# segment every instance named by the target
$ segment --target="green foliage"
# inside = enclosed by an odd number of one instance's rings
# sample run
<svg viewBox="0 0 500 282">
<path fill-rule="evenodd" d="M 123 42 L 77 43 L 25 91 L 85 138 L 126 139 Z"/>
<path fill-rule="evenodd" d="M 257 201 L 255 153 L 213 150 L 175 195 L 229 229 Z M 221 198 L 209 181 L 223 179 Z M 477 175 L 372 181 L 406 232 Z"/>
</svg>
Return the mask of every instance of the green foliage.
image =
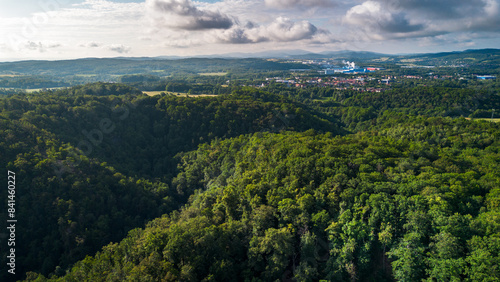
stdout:
<svg viewBox="0 0 500 282">
<path fill-rule="evenodd" d="M 308 132 L 258 133 L 226 140 L 217 140 L 194 151 L 182 155 L 180 172 L 172 183 L 179 192 L 193 194 L 187 206 L 180 211 L 152 222 L 140 233 L 139 238 L 130 236 L 117 246 L 122 249 L 131 242 L 140 246 L 115 259 L 129 258 L 133 266 L 123 267 L 124 261 L 107 266 L 100 258 L 111 254 L 105 249 L 89 264 L 78 263 L 63 280 L 88 271 L 108 275 L 100 269 L 113 269 L 131 279 L 135 274 L 153 279 L 236 280 L 271 280 L 291 278 L 301 281 L 324 279 L 339 281 L 380 280 L 483 280 L 498 275 L 495 265 L 498 254 L 491 232 L 498 232 L 479 223 L 487 212 L 492 225 L 497 223 L 492 214 L 498 210 L 493 189 L 498 182 L 498 163 L 486 160 L 499 157 L 498 140 L 475 150 L 452 151 L 463 140 L 462 131 L 479 138 L 485 129 L 498 130 L 494 124 L 444 119 L 425 119 L 421 121 L 436 125 L 432 132 L 442 130 L 447 143 L 422 144 L 418 130 L 413 138 L 392 137 L 387 133 L 361 133 L 344 137 L 335 137 Z M 147 263 L 153 257 L 158 258 L 156 272 L 138 267 Z M 450 173 L 449 153 L 453 154 L 456 168 Z M 482 143 L 473 138 L 470 148 Z M 457 131 L 452 131 L 459 123 L 464 127 Z M 85 280 L 92 276 L 81 276 Z"/>
<path fill-rule="evenodd" d="M 16 267 L 18 277 L 28 270 L 40 272 L 46 274 L 53 272 L 58 267 L 64 270 L 71 264 L 98 250 L 109 242 L 121 240 L 130 229 L 141 226 L 147 221 L 176 208 L 166 197 L 169 191 L 168 184 L 141 179 L 128 178 L 117 172 L 106 164 L 90 159 L 83 155 L 72 154 L 78 150 L 68 144 L 62 143 L 52 134 L 37 128 L 26 122 L 0 120 L 0 144 L 2 160 L 9 160 L 1 165 L 2 170 L 10 170 L 16 173 L 16 218 L 20 219 L 16 226 L 16 252 L 17 256 Z M 79 166 L 67 166 L 68 171 L 58 176 L 57 171 L 61 165 L 77 162 L 74 158 L 78 158 Z M 1 263 L 6 263 L 4 253 Z M 7 199 L 6 191 L 1 195 Z"/>
<path fill-rule="evenodd" d="M 306 130 L 311 127 L 326 131 L 341 131 L 334 121 L 321 119 L 297 105 L 265 93 L 250 93 L 241 91 L 234 95 L 212 98 L 147 97 L 128 85 L 95 83 L 63 90 L 33 94 L 20 94 L 0 100 L 0 144 L 3 168 L 15 171 L 19 176 L 18 202 L 23 204 L 18 211 L 20 219 L 18 240 L 29 243 L 19 245 L 18 275 L 30 270 L 48 274 L 58 268 L 63 272 L 71 264 L 98 250 L 104 245 L 121 240 L 129 229 L 141 226 L 149 220 L 178 208 L 184 204 L 195 189 L 180 189 L 177 184 L 183 181 L 178 179 L 172 191 L 170 182 L 177 169 L 177 161 L 174 157 L 177 153 L 194 149 L 198 144 L 218 138 L 225 138 L 256 131 Z M 235 196 L 228 191 L 224 203 L 229 215 L 237 217 Z"/>
<path fill-rule="evenodd" d="M 344 103 L 345 106 L 367 108 L 372 107 L 379 111 L 384 111 L 388 109 L 399 110 L 409 114 L 417 115 L 442 116 L 468 116 L 476 110 L 488 110 L 500 108 L 500 94 L 483 90 L 467 89 L 458 89 L 439 87 L 415 87 L 417 88 L 398 89 L 381 93 L 367 94 L 361 94 L 348 98 Z"/>
<path fill-rule="evenodd" d="M 0 77 L 0 87 L 6 88 L 29 89 L 49 88 L 54 87 L 62 87 L 69 86 L 69 83 L 61 81 L 56 80 L 53 78 L 41 76 L 15 76 L 11 77 Z"/>
<path fill-rule="evenodd" d="M 333 102 L 321 105 L 299 102 L 253 88 L 240 87 L 231 94 L 214 97 L 182 98 L 163 95 L 149 97 L 126 85 L 97 83 L 68 89 L 36 94 L 22 94 L 0 99 L 0 145 L 1 169 L 15 171 L 18 176 L 19 256 L 19 278 L 34 281 L 128 281 L 269 281 L 293 279 L 300 281 L 493 281 L 498 280 L 500 216 L 500 124 L 449 117 L 497 105 L 497 93 L 434 87 L 391 91 L 391 98 L 375 94 L 323 91 Z M 347 135 L 337 122 L 338 117 L 355 133 Z"/>
</svg>

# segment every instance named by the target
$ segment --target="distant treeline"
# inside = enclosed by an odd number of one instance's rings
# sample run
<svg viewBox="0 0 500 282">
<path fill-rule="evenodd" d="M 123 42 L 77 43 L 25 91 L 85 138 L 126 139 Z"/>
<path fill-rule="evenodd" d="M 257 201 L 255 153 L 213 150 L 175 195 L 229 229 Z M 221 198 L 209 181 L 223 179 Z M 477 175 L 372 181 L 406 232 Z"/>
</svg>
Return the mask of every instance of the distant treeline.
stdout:
<svg viewBox="0 0 500 282">
<path fill-rule="evenodd" d="M 12 77 L 0 77 L 0 88 L 9 88 L 28 89 L 49 88 L 70 86 L 70 84 L 66 82 L 62 81 L 56 81 L 50 78 L 45 77 L 33 76 L 16 76 Z"/>
</svg>

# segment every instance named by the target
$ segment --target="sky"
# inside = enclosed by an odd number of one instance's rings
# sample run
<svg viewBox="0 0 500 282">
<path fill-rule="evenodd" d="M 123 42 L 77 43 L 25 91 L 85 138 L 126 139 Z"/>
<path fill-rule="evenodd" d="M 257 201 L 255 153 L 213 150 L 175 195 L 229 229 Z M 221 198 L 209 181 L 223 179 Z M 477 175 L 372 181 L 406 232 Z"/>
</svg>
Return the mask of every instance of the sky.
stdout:
<svg viewBox="0 0 500 282">
<path fill-rule="evenodd" d="M 251 53 L 269 51 L 304 50 L 312 52 L 336 51 L 340 50 L 369 51 L 392 54 L 437 52 L 487 48 L 500 48 L 500 0 L 280 0 L 142 0 L 0 0 L 0 61 L 70 59 L 88 57 L 118 57 L 191 56 L 236 53 Z"/>
</svg>

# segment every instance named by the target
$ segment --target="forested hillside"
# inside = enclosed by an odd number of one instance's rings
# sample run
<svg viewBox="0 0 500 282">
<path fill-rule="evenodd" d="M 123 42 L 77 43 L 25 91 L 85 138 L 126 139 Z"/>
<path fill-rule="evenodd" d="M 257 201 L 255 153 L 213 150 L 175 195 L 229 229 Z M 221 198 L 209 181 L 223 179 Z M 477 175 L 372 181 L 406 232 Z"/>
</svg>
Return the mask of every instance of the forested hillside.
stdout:
<svg viewBox="0 0 500 282">
<path fill-rule="evenodd" d="M 199 58 L 166 59 L 158 58 L 87 58 L 75 60 L 39 61 L 0 62 L 0 74 L 29 75 L 42 75 L 52 77 L 66 78 L 78 75 L 96 76 L 100 80 L 118 75 L 145 73 L 151 73 L 167 75 L 179 73 L 184 74 L 196 74 L 202 72 L 212 72 L 229 71 L 244 72 L 253 71 L 284 70 L 303 67 L 302 64 L 286 62 L 279 62 L 256 58 L 240 59 Z"/>
<path fill-rule="evenodd" d="M 403 122 L 390 129 L 341 137 L 318 134 L 311 130 L 304 133 L 258 133 L 204 145 L 197 150 L 183 155 L 181 170 L 172 183 L 178 191 L 193 195 L 185 208 L 150 222 L 146 228 L 133 230 L 121 243 L 108 245 L 99 254 L 77 263 L 61 281 L 135 280 L 148 281 L 202 280 L 227 281 L 293 279 L 301 281 L 324 279 L 335 281 L 418 281 L 422 279 L 445 281 L 466 279 L 472 281 L 492 281 L 500 278 L 495 267 L 499 261 L 498 221 L 499 158 L 498 127 L 490 124 L 438 118 L 419 118 L 410 124 Z M 428 138 L 434 140 L 431 144 L 420 142 Z"/>
<path fill-rule="evenodd" d="M 120 241 L 130 229 L 142 226 L 149 220 L 177 209 L 185 203 L 190 195 L 170 188 L 170 181 L 177 172 L 177 161 L 174 157 L 177 153 L 196 149 L 197 145 L 214 139 L 226 138 L 259 131 L 279 132 L 285 129 L 303 131 L 312 128 L 327 132 L 343 133 L 340 127 L 332 118 L 322 118 L 300 105 L 289 103 L 280 97 L 253 90 L 243 91 L 222 97 L 212 98 L 181 98 L 166 96 L 149 97 L 126 85 L 97 83 L 59 91 L 15 95 L 0 100 L 0 143 L 1 169 L 17 172 L 17 181 L 18 249 L 17 271 L 19 279 L 27 271 L 36 271 L 47 275 L 54 271 L 61 275 L 69 265 L 95 252 L 108 243 Z M 2 197 L 7 198 L 7 190 L 2 190 Z"/>
<path fill-rule="evenodd" d="M 429 86 L 419 85 L 399 85 L 393 89 L 377 93 L 363 92 L 352 90 L 341 90 L 325 87 L 313 87 L 304 89 L 287 87 L 282 85 L 273 84 L 265 88 L 269 92 L 296 100 L 330 116 L 339 118 L 350 131 L 358 131 L 369 130 L 380 118 L 384 119 L 397 113 L 402 115 L 437 117 L 447 117 L 490 118 L 499 114 L 500 104 L 500 85 L 497 81 L 486 84 L 464 84 L 441 81 Z"/>
<path fill-rule="evenodd" d="M 420 86 L 375 93 L 320 88 L 294 89 L 271 85 L 263 90 L 235 85 L 231 93 L 212 97 L 179 97 L 169 94 L 149 96 L 126 84 L 95 83 L 66 89 L 9 95 L 0 99 L 0 170 L 16 172 L 16 279 L 74 281 L 268 281 L 282 280 L 311 281 L 495 281 L 499 279 L 500 235 L 500 124 L 488 121 L 468 120 L 462 116 L 483 117 L 499 107 L 497 84 L 469 87 Z M 0 281 L 9 281 L 13 278 L 3 271 Z M 0 216 L 7 218 L 7 209 L 1 209 Z M 2 264 L 6 265 L 6 253 L 2 253 Z M 4 172 L 0 180 L 8 183 Z M 5 188 L 0 196 L 7 199 Z"/>
<path fill-rule="evenodd" d="M 1 116 L 29 123 L 36 127 L 53 133 L 64 142 L 68 142 L 84 151 L 89 151 L 88 155 L 109 163 L 114 167 L 127 174 L 161 178 L 177 166 L 171 160 L 178 152 L 196 149 L 196 145 L 218 138 L 227 138 L 258 131 L 270 131 L 291 130 L 304 131 L 311 128 L 340 134 L 344 132 L 334 119 L 307 109 L 304 105 L 297 104 L 276 95 L 270 95 L 254 89 L 241 90 L 232 94 L 213 98 L 206 97 L 190 98 L 173 97 L 168 95 L 149 97 L 136 90 L 125 85 L 97 83 L 58 91 L 35 94 L 19 95 L 0 101 Z M 102 130 L 101 122 L 109 123 L 107 130 Z"/>
<path fill-rule="evenodd" d="M 142 226 L 147 219 L 151 219 L 173 209 L 172 203 L 167 196 L 169 186 L 164 183 L 136 178 L 126 177 L 105 163 L 81 154 L 75 154 L 76 150 L 73 146 L 58 140 L 56 136 L 25 121 L 8 121 L 0 118 L 0 153 L 2 161 L 0 168 L 4 171 L 10 170 L 16 173 L 16 203 L 15 208 L 18 221 L 16 227 L 17 277 L 21 278 L 26 271 L 35 270 L 44 273 L 51 273 L 58 267 L 63 269 L 73 262 L 84 257 L 110 242 L 119 240 L 132 228 Z M 59 166 L 65 161 L 75 164 L 64 173 L 58 173 Z M 2 248 L 2 263 L 6 266 L 6 250 Z M 7 189 L 1 192 L 2 198 L 7 199 Z M 7 209 L 2 209 L 1 215 L 7 218 Z M 8 274 L 4 271 L 2 280 L 7 282 Z"/>
</svg>

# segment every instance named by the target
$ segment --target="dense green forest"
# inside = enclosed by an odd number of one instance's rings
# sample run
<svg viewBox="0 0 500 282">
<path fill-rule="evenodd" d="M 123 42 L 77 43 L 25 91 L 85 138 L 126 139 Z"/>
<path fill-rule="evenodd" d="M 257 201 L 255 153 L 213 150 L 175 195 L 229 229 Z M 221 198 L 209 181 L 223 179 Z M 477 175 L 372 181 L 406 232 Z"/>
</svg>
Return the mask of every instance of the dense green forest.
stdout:
<svg viewBox="0 0 500 282">
<path fill-rule="evenodd" d="M 489 117 L 492 109 L 499 109 L 500 97 L 496 84 L 447 87 L 437 85 L 408 87 L 381 93 L 364 93 L 321 88 L 295 89 L 274 85 L 261 89 L 237 86 L 216 97 L 178 97 L 166 94 L 149 97 L 130 85 L 113 83 L 94 83 L 65 89 L 8 95 L 0 99 L 0 170 L 16 172 L 16 279 L 75 281 L 270 281 L 281 280 L 314 281 L 495 281 L 499 279 L 500 247 L 500 191 L 500 124 L 487 121 L 467 120 L 463 117 Z M 3 270 L 0 280 L 9 282 L 14 277 Z M 123 83 L 133 84 L 135 77 L 123 77 Z M 194 84 L 180 81 L 169 84 L 175 86 Z M 2 265 L 6 265 L 7 259 L 2 247 Z M 1 218 L 7 218 L 6 208 L 0 211 Z M 2 173 L 0 181 L 7 183 L 6 173 Z M 2 190 L 0 196 L 7 200 L 7 191 Z"/>
<path fill-rule="evenodd" d="M 50 78 L 37 76 L 16 76 L 12 77 L 6 77 L 0 78 L 0 86 L 6 88 L 17 88 L 21 89 L 32 88 L 45 88 L 62 87 L 69 86 L 69 84 L 65 82 L 55 80 Z"/>
<path fill-rule="evenodd" d="M 420 115 L 433 117 L 437 116 L 446 117 L 490 118 L 493 116 L 498 118 L 500 114 L 500 97 L 499 93 L 500 84 L 495 81 L 486 84 L 469 82 L 462 85 L 457 84 L 450 87 L 447 81 L 440 81 L 428 86 L 411 85 L 402 86 L 379 93 L 369 93 L 352 90 L 338 90 L 334 88 L 320 87 L 313 87 L 304 89 L 287 87 L 281 84 L 271 84 L 262 89 L 266 91 L 301 102 L 327 115 L 340 118 L 350 131 L 368 130 L 377 119 L 382 118 L 389 113 L 402 113 L 410 115 Z"/>
<path fill-rule="evenodd" d="M 205 280 L 224 281 L 294 279 L 301 281 L 324 279 L 335 281 L 363 280 L 378 281 L 414 281 L 423 279 L 443 281 L 466 279 L 473 281 L 493 281 L 500 278 L 495 266 L 499 260 L 498 224 L 499 152 L 498 127 L 486 122 L 479 123 L 441 118 L 415 118 L 410 129 L 405 121 L 381 132 L 367 132 L 345 137 L 318 134 L 312 130 L 302 133 L 258 133 L 204 145 L 196 151 L 184 154 L 181 161 L 181 170 L 171 183 L 178 192 L 193 195 L 186 207 L 149 223 L 145 229 L 135 229 L 120 243 L 108 245 L 97 255 L 78 262 L 61 281 L 128 280 L 155 281 L 162 280 Z"/>
<path fill-rule="evenodd" d="M 180 152 L 196 149 L 197 145 L 218 138 L 226 138 L 259 131 L 277 132 L 286 129 L 304 131 L 310 128 L 340 133 L 344 131 L 332 118 L 320 117 L 300 105 L 288 103 L 285 99 L 250 89 L 215 98 L 180 98 L 163 95 L 149 97 L 126 85 L 97 83 L 68 89 L 32 94 L 19 94 L 0 100 L 1 145 L 2 168 L 18 172 L 18 217 L 23 219 L 18 228 L 19 255 L 18 271 L 35 270 L 48 275 L 57 267 L 62 269 L 92 253 L 111 241 L 118 241 L 132 228 L 144 225 L 146 221 L 178 208 L 186 202 L 189 195 L 169 188 L 169 182 L 177 172 L 177 162 L 174 156 Z"/>
</svg>

